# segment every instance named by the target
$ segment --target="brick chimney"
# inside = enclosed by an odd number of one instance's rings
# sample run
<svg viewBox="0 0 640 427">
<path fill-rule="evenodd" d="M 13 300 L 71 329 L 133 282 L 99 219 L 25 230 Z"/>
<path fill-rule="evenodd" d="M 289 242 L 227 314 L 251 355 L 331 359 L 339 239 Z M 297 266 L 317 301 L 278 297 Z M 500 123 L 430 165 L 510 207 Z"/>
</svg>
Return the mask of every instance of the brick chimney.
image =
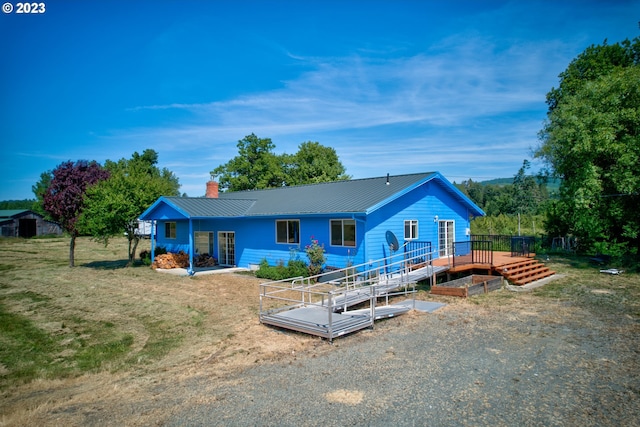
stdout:
<svg viewBox="0 0 640 427">
<path fill-rule="evenodd" d="M 206 195 L 204 195 L 208 198 L 218 198 L 219 188 L 219 184 L 215 181 L 211 180 L 206 183 Z"/>
</svg>

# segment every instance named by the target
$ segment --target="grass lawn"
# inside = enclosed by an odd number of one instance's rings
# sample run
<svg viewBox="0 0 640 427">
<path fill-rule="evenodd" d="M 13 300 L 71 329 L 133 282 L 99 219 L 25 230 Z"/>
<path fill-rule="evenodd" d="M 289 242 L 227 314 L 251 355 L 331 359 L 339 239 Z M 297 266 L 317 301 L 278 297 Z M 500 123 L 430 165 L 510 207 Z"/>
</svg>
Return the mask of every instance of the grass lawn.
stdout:
<svg viewBox="0 0 640 427">
<path fill-rule="evenodd" d="M 119 402 L 124 393 L 128 399 L 144 401 L 150 398 L 131 378 L 146 382 L 187 378 L 195 372 L 210 367 L 220 377 L 263 361 L 277 360 L 312 349 L 316 354 L 331 351 L 332 347 L 316 337 L 281 331 L 258 324 L 258 279 L 248 274 L 221 274 L 190 277 L 160 273 L 142 265 L 127 268 L 127 242 L 124 238 L 112 240 L 106 247 L 87 238 L 78 239 L 76 247 L 76 268 L 68 267 L 68 238 L 44 239 L 0 239 L 0 414 L 13 414 L 7 421 L 0 415 L 0 426 L 12 421 L 18 424 L 32 424 L 53 407 L 88 404 L 99 389 L 104 399 Z M 585 258 L 550 255 L 549 266 L 563 276 L 532 292 L 525 293 L 502 291 L 463 300 L 431 296 L 423 286 L 417 298 L 444 301 L 462 309 L 531 310 L 553 305 L 554 315 L 563 316 L 563 307 L 580 307 L 614 326 L 621 316 L 635 324 L 640 321 L 640 278 L 635 272 L 615 276 L 603 274 Z M 149 241 L 142 241 L 137 250 L 149 249 Z"/>
<path fill-rule="evenodd" d="M 166 363 L 183 363 L 195 355 L 182 352 L 198 341 L 202 350 L 227 340 L 238 329 L 238 317 L 243 315 L 257 320 L 257 281 L 250 276 L 227 275 L 224 283 L 210 276 L 182 277 L 157 272 L 146 266 L 126 267 L 126 239 L 115 239 L 106 247 L 87 238 L 79 238 L 76 248 L 76 268 L 68 267 L 68 238 L 52 238 L 48 239 L 0 239 L 0 392 L 35 380 L 69 378 L 88 373 L 102 372 L 143 371 L 147 369 L 156 369 Z M 141 241 L 139 251 L 149 248 L 149 241 Z"/>
</svg>

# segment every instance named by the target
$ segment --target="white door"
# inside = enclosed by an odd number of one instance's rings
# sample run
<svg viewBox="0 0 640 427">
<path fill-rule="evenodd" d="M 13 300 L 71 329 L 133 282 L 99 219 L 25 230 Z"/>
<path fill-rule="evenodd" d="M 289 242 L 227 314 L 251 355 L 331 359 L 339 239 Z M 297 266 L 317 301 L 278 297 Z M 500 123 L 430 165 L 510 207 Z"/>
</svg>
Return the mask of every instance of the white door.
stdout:
<svg viewBox="0 0 640 427">
<path fill-rule="evenodd" d="M 218 232 L 218 264 L 225 266 L 235 266 L 235 232 Z"/>
<path fill-rule="evenodd" d="M 453 246 L 455 233 L 454 226 L 454 221 L 448 220 L 439 221 L 438 228 L 439 257 L 444 257 L 451 256 L 453 252 Z"/>
</svg>

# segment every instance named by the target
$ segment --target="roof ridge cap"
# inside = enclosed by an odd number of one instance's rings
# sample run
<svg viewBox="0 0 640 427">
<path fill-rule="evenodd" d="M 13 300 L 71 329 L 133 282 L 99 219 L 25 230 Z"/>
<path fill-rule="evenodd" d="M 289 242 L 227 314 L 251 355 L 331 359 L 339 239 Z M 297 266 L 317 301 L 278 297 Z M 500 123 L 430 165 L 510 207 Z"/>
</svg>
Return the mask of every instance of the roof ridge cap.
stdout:
<svg viewBox="0 0 640 427">
<path fill-rule="evenodd" d="M 332 184 L 373 180 L 386 179 L 388 175 L 382 175 L 384 176 L 369 177 L 344 180 L 340 180 L 323 182 L 302 184 L 288 186 L 274 187 L 262 189 L 244 190 L 223 192 L 219 194 L 227 194 L 240 193 L 263 192 L 279 190 L 291 188 L 298 188 Z M 439 173 L 434 171 L 429 172 L 421 172 L 393 175 L 389 175 L 389 178 L 400 177 L 415 176 L 422 175 L 427 176 Z"/>
</svg>

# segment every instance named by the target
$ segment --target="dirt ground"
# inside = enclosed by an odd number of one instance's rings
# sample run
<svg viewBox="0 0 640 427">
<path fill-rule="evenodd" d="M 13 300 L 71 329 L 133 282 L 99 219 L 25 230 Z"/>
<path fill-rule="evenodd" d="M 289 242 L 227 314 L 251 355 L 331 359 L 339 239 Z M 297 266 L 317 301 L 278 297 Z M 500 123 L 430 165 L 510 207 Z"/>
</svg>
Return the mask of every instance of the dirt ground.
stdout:
<svg viewBox="0 0 640 427">
<path fill-rule="evenodd" d="M 325 358 L 337 351 L 357 351 L 363 340 L 382 340 L 393 334 L 405 336 L 406 331 L 439 330 L 477 340 L 479 347 L 486 348 L 481 334 L 474 334 L 474 321 L 482 320 L 483 330 L 503 334 L 504 340 L 518 339 L 523 331 L 504 328 L 505 323 L 524 325 L 535 332 L 539 325 L 553 325 L 555 333 L 563 333 L 564 325 L 581 324 L 581 329 L 593 326 L 594 334 L 584 338 L 605 340 L 593 345 L 603 352 L 596 360 L 607 359 L 606 353 L 620 351 L 620 366 L 613 370 L 617 383 L 624 384 L 638 379 L 640 371 L 638 359 L 640 330 L 640 310 L 617 317 L 614 310 L 607 309 L 603 315 L 596 315 L 590 308 L 579 307 L 559 293 L 556 298 L 503 290 L 486 298 L 462 299 L 442 297 L 434 299 L 424 292 L 420 298 L 446 302 L 447 306 L 432 314 L 414 312 L 383 321 L 373 330 L 365 330 L 337 340 L 333 345 L 319 338 L 264 326 L 259 323 L 258 278 L 237 274 L 204 275 L 194 278 L 174 277 L 145 269 L 129 272 L 105 270 L 76 290 L 86 299 L 83 307 L 66 307 L 70 310 L 91 311 L 97 319 L 114 319 L 129 316 L 128 326 L 136 338 L 136 349 L 144 346 L 145 327 L 133 316 L 120 311 L 119 306 L 136 305 L 140 310 L 159 311 L 166 310 L 167 319 L 174 319 L 173 332 L 187 332 L 178 348 L 156 361 L 136 365 L 135 369 L 107 369 L 73 378 L 48 380 L 42 379 L 4 390 L 0 396 L 0 426 L 67 425 L 165 425 L 178 408 L 197 408 L 215 404 L 218 397 L 213 392 L 218 386 L 238 384 L 244 372 L 258 366 L 288 364 Z M 347 405 L 358 405 L 367 391 L 337 389 L 323 395 L 328 403 L 341 402 Z M 605 301 L 615 289 L 615 278 L 608 278 L 614 285 L 588 291 L 590 296 Z M 59 299 L 58 305 L 63 308 L 63 297 L 58 290 L 40 285 L 39 291 Z M 639 408 L 640 383 L 630 395 L 634 410 Z M 66 280 L 75 283 L 76 270 L 56 277 L 54 281 Z M 188 308 L 188 313 L 170 317 L 176 307 Z M 572 330 L 567 327 L 568 340 L 575 340 Z M 576 279 L 570 275 L 562 281 L 570 283 Z M 452 355 L 457 348 L 444 348 Z M 633 413 L 630 420 L 640 422 Z M 584 366 L 594 370 L 598 366 Z"/>
</svg>

